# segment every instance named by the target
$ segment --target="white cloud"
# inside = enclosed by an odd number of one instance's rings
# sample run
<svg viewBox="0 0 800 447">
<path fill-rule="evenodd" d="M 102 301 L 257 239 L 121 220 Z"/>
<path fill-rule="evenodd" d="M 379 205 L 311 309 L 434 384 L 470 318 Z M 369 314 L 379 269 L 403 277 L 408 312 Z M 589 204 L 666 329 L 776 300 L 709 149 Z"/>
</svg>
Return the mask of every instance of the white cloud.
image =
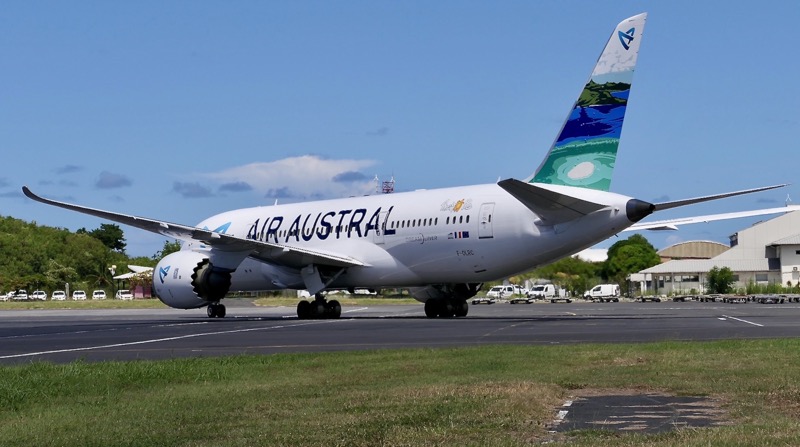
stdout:
<svg viewBox="0 0 800 447">
<path fill-rule="evenodd" d="M 223 184 L 238 182 L 246 182 L 257 194 L 266 195 L 271 191 L 290 191 L 293 198 L 301 199 L 316 198 L 333 198 L 367 194 L 373 191 L 374 185 L 370 177 L 365 175 L 363 181 L 338 182 L 343 174 L 352 177 L 354 172 L 375 165 L 375 160 L 341 160 L 325 159 L 311 154 L 269 162 L 259 162 L 231 168 L 215 173 L 202 174 L 203 176 Z"/>
</svg>

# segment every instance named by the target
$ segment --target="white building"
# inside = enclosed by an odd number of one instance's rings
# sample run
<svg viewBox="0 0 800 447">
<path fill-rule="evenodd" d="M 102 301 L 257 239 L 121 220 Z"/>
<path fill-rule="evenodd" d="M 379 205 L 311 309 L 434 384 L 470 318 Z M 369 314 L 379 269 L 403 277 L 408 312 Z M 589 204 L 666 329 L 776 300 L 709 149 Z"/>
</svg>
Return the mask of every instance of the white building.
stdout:
<svg viewBox="0 0 800 447">
<path fill-rule="evenodd" d="M 641 271 L 628 277 L 631 282 L 640 284 L 641 290 L 663 294 L 687 294 L 693 291 L 700 293 L 705 291 L 707 274 L 713 267 L 728 267 L 734 274 L 734 288 L 744 288 L 750 283 L 765 285 L 772 283 L 795 286 L 800 282 L 800 211 L 784 214 L 766 221 L 759 222 L 730 236 L 731 248 L 708 259 L 674 259 Z"/>
</svg>

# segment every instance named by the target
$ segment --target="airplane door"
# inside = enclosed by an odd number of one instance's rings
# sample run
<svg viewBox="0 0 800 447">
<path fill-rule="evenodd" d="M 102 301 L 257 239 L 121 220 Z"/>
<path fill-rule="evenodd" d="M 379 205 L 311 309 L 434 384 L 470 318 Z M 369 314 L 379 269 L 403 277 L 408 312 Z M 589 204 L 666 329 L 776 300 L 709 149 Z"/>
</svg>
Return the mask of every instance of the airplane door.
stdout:
<svg viewBox="0 0 800 447">
<path fill-rule="evenodd" d="M 485 203 L 480 206 L 479 223 L 479 239 L 493 238 L 493 212 L 495 203 Z"/>
<path fill-rule="evenodd" d="M 383 211 L 379 214 L 378 223 L 378 228 L 375 228 L 374 236 L 373 240 L 375 244 L 385 244 L 385 237 L 386 227 L 388 223 L 388 211 Z"/>
</svg>

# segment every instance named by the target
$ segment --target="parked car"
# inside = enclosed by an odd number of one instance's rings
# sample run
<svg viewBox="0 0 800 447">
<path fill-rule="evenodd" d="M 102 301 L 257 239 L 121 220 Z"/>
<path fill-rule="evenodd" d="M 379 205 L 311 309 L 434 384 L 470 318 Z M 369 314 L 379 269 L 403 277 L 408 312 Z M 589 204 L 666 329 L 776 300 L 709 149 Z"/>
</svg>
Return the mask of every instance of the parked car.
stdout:
<svg viewBox="0 0 800 447">
<path fill-rule="evenodd" d="M 35 290 L 31 295 L 31 299 L 38 300 L 43 300 L 43 301 L 47 299 L 47 294 L 45 291 L 39 290 Z"/>
<path fill-rule="evenodd" d="M 87 296 L 84 290 L 77 290 L 72 293 L 72 299 L 75 300 L 86 300 Z"/>
<path fill-rule="evenodd" d="M 116 292 L 115 297 L 116 299 L 125 300 L 130 300 L 134 299 L 132 293 L 128 290 L 120 290 Z"/>
<path fill-rule="evenodd" d="M 95 300 L 101 300 L 106 299 L 106 292 L 103 290 L 94 290 L 92 293 L 92 299 Z"/>
<path fill-rule="evenodd" d="M 66 298 L 66 294 L 64 291 L 58 290 L 59 291 L 54 291 L 51 296 L 51 300 L 58 301 L 67 299 Z"/>
<path fill-rule="evenodd" d="M 0 293 L 0 301 L 7 301 L 12 298 L 13 298 L 14 294 L 14 292 L 10 292 L 6 293 Z"/>
<path fill-rule="evenodd" d="M 15 300 L 28 300 L 28 295 L 26 291 L 27 290 L 18 290 L 15 294 L 13 298 Z"/>
</svg>

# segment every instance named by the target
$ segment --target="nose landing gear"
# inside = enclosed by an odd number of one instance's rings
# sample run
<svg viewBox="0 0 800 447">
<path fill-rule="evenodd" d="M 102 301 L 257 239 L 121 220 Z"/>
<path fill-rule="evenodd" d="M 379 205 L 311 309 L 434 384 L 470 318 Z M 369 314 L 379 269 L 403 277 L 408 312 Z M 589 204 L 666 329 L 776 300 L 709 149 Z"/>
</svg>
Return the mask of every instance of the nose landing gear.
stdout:
<svg viewBox="0 0 800 447">
<path fill-rule="evenodd" d="M 217 303 L 212 303 L 207 306 L 207 314 L 209 318 L 224 318 L 226 314 L 226 308 L 223 304 Z"/>
</svg>

